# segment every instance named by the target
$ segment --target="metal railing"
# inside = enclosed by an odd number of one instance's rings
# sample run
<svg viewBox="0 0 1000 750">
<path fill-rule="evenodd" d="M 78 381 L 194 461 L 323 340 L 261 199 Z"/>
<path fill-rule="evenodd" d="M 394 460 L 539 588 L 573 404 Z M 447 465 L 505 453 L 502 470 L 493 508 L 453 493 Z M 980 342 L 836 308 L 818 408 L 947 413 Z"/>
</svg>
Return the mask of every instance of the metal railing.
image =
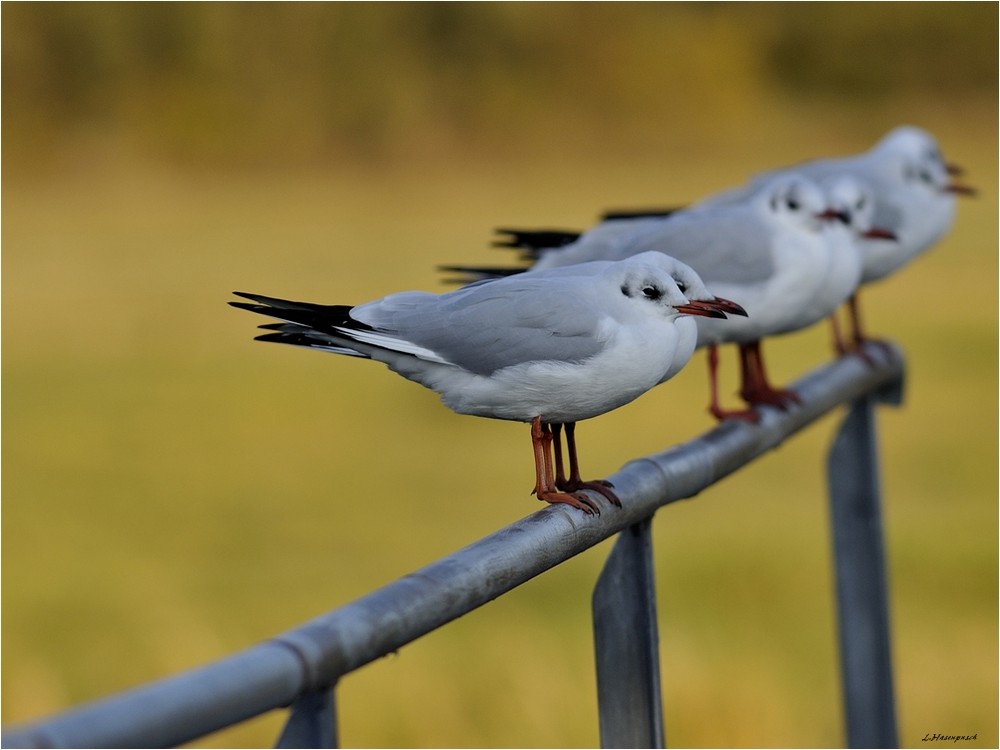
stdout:
<svg viewBox="0 0 1000 750">
<path fill-rule="evenodd" d="M 786 411 L 763 408 L 758 425 L 730 419 L 695 439 L 655 455 L 631 461 L 611 478 L 624 507 L 616 509 L 600 497 L 602 515 L 590 517 L 564 506 L 547 507 L 447 557 L 348 604 L 235 655 L 2 733 L 3 747 L 160 747 L 186 743 L 276 708 L 292 707 L 277 747 L 336 747 L 337 737 L 334 688 L 341 677 L 501 595 L 613 535 L 620 534 L 592 595 L 601 744 L 605 747 L 663 747 L 664 740 L 650 527 L 653 514 L 663 505 L 692 496 L 765 453 L 842 403 L 850 406 L 828 456 L 840 646 L 847 742 L 850 747 L 893 747 L 897 746 L 891 671 L 888 612 L 874 423 L 875 402 L 900 403 L 904 371 L 903 356 L 894 346 L 868 344 L 865 357 L 845 356 L 809 373 L 792 385 L 802 402 Z"/>
</svg>

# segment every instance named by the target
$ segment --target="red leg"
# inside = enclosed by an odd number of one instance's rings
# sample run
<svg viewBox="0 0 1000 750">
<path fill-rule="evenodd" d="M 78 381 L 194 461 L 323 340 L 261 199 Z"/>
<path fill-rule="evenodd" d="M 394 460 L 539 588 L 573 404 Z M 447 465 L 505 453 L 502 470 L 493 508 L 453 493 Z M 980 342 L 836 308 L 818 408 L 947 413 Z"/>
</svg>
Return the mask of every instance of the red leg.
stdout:
<svg viewBox="0 0 1000 750">
<path fill-rule="evenodd" d="M 559 423 L 554 423 L 551 426 L 555 470 L 554 483 L 556 487 L 563 490 L 567 490 L 566 484 L 567 482 L 565 474 L 562 452 L 562 442 L 561 437 L 563 425 Z M 569 429 L 567 424 L 567 438 L 569 438 Z"/>
<path fill-rule="evenodd" d="M 710 402 L 709 411 L 719 419 L 723 419 L 721 407 L 719 402 L 718 385 L 718 344 L 712 343 L 708 345 L 707 358 L 709 370 Z"/>
<path fill-rule="evenodd" d="M 536 484 L 533 493 L 541 498 L 542 494 L 550 490 L 553 485 L 551 478 L 551 456 L 550 452 L 551 442 L 551 434 L 542 423 L 539 417 L 535 417 L 531 423 L 531 432 L 536 478 Z"/>
<path fill-rule="evenodd" d="M 851 316 L 851 325 L 854 329 L 854 336 L 853 334 L 854 345 L 858 350 L 866 344 L 873 344 L 883 350 L 888 354 L 889 346 L 886 342 L 881 339 L 873 338 L 864 332 L 864 329 L 861 324 L 861 308 L 857 291 L 847 301 L 847 308 Z M 861 356 L 867 361 L 871 360 L 864 352 L 860 352 Z"/>
<path fill-rule="evenodd" d="M 601 494 L 616 506 L 621 507 L 621 502 L 614 492 L 609 489 L 613 485 L 605 480 L 584 481 L 581 477 L 578 464 L 575 437 L 575 423 L 569 421 L 565 426 L 570 473 L 568 480 L 562 478 L 561 469 L 561 458 L 557 450 L 556 464 L 557 468 L 556 485 L 559 489 L 574 493 L 582 489 L 592 490 Z M 557 426 L 554 426 L 554 434 L 559 435 Z"/>
<path fill-rule="evenodd" d="M 531 423 L 531 431 L 536 477 L 536 484 L 533 492 L 540 500 L 550 503 L 564 503 L 580 509 L 589 515 L 599 513 L 597 506 L 586 496 L 561 492 L 556 488 L 553 473 L 551 448 L 553 440 L 553 435 L 548 424 L 543 424 L 540 417 L 535 417 Z"/>
<path fill-rule="evenodd" d="M 853 330 L 852 338 L 855 350 L 865 361 L 871 364 L 871 357 L 860 348 L 867 344 L 874 344 L 880 348 L 887 351 L 889 347 L 887 343 L 878 339 L 871 338 L 863 332 L 859 303 L 859 295 L 857 292 L 850 297 L 847 303 Z"/>
<path fill-rule="evenodd" d="M 852 336 L 854 344 L 859 347 L 865 342 L 866 338 L 863 332 L 862 328 L 858 298 L 858 294 L 854 293 L 849 299 L 847 303 L 853 331 Z"/>
<path fill-rule="evenodd" d="M 755 423 L 758 421 L 759 415 L 753 410 L 727 410 L 722 408 L 719 399 L 718 374 L 718 345 L 713 343 L 708 346 L 708 355 L 710 390 L 710 403 L 709 412 L 719 420 L 730 418 L 736 418 Z M 748 374 L 745 358 L 742 353 L 744 348 L 740 347 L 740 355 L 742 371 L 741 375 L 745 383 Z"/>
<path fill-rule="evenodd" d="M 759 347 L 757 341 L 739 347 L 739 351 L 741 358 L 741 391 L 755 391 L 760 389 L 766 380 L 766 376 L 763 372 L 759 359 Z"/>
<path fill-rule="evenodd" d="M 790 404 L 799 402 L 799 397 L 792 391 L 785 389 L 777 389 L 770 385 L 765 369 L 763 357 L 760 350 L 760 341 L 755 341 L 741 346 L 741 352 L 746 357 L 745 368 L 754 372 L 749 382 L 745 382 L 740 394 L 749 404 L 766 404 L 783 408 Z"/>
<path fill-rule="evenodd" d="M 851 349 L 845 342 L 842 335 L 838 318 L 836 312 L 829 316 L 833 338 L 833 346 L 835 354 L 839 357 L 844 356 L 850 353 Z"/>
</svg>

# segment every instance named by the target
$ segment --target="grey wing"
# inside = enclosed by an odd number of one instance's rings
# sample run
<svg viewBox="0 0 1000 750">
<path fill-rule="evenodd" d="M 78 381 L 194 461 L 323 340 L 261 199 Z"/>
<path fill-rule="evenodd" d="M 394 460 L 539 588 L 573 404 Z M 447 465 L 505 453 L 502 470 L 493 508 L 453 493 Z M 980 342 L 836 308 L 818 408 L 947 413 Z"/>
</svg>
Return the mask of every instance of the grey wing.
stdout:
<svg viewBox="0 0 1000 750">
<path fill-rule="evenodd" d="M 740 207 L 719 207 L 718 210 L 696 210 L 676 214 L 650 230 L 633 238 L 627 247 L 628 255 L 654 250 L 667 254 L 691 266 L 707 285 L 713 282 L 747 282 L 762 281 L 774 274 L 774 264 L 772 250 L 773 235 L 769 229 L 750 212 Z"/>
<path fill-rule="evenodd" d="M 535 361 L 580 362 L 600 352 L 604 344 L 598 334 L 601 316 L 595 309 L 594 298 L 585 279 L 583 283 L 519 276 L 458 290 L 439 296 L 408 293 L 390 296 L 376 303 L 355 308 L 351 316 L 386 333 L 430 352 L 440 359 L 484 376 L 505 367 Z"/>
<path fill-rule="evenodd" d="M 632 238 L 645 232 L 665 221 L 665 217 L 642 217 L 627 219 L 615 219 L 602 222 L 581 235 L 577 240 L 564 246 L 544 251 L 533 268 L 538 269 L 555 268 L 600 260 L 620 260 L 632 254 L 626 249 Z"/>
<path fill-rule="evenodd" d="M 747 199 L 774 180 L 783 176 L 795 173 L 817 181 L 832 175 L 855 172 L 864 165 L 858 157 L 834 157 L 806 159 L 780 167 L 754 173 L 745 185 L 716 193 L 701 201 L 699 205 L 718 205 Z"/>
</svg>

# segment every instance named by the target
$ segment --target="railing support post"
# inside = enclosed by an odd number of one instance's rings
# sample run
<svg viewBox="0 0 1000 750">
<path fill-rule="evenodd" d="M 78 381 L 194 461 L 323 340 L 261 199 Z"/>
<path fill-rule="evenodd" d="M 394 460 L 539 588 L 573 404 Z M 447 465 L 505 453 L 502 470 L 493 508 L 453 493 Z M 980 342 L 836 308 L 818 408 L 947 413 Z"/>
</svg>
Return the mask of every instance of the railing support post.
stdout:
<svg viewBox="0 0 1000 750">
<path fill-rule="evenodd" d="M 327 688 L 305 693 L 295 700 L 291 707 L 290 715 L 276 745 L 277 748 L 338 748 L 337 737 L 336 716 L 334 698 L 334 687 Z"/>
<path fill-rule="evenodd" d="M 874 419 L 874 397 L 869 395 L 855 401 L 836 436 L 828 458 L 828 476 L 832 521 L 843 694 L 848 747 L 892 748 L 898 746 L 893 693 L 888 603 Z"/>
<path fill-rule="evenodd" d="M 601 746 L 605 748 L 665 748 L 659 665 L 658 640 L 651 533 L 652 516 L 623 530 L 619 536 L 594 589 L 592 601 Z"/>
</svg>

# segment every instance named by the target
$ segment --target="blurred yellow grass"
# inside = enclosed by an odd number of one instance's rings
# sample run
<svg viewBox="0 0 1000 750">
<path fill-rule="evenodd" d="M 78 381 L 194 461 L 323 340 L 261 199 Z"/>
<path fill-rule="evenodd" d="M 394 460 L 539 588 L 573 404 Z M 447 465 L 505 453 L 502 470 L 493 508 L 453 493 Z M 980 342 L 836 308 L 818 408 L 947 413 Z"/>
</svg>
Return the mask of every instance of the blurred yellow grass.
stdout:
<svg viewBox="0 0 1000 750">
<path fill-rule="evenodd" d="M 655 201 L 665 190 L 654 169 L 585 163 L 577 175 L 562 165 L 481 163 L 371 173 L 349 166 L 329 174 L 210 176 L 145 167 L 24 184 L 5 201 L 4 722 L 21 721 L 216 658 L 350 600 L 535 510 L 526 426 L 454 416 L 430 393 L 371 363 L 255 344 L 252 318 L 224 306 L 233 287 L 331 302 L 358 302 L 401 288 L 441 289 L 433 267 L 440 262 L 497 258 L 484 244 L 495 223 L 580 224 L 607 203 Z M 961 206 L 954 232 L 932 254 L 865 296 L 871 326 L 902 344 L 910 361 L 906 405 L 880 412 L 901 737 L 911 746 L 927 731 L 979 732 L 982 747 L 996 742 L 996 435 L 987 415 L 996 413 L 995 142 L 957 137 L 947 129 L 939 134 L 956 160 L 970 162 L 984 196 Z M 834 421 L 829 418 L 735 477 L 657 515 L 656 532 L 665 704 L 671 744 L 706 746 L 836 745 L 842 742 L 822 464 Z M 607 544 L 344 680 L 337 691 L 345 746 L 586 746 L 597 742 L 588 605 L 590 589 L 608 548 Z M 595 475 L 706 430 L 704 363 L 700 355 L 673 383 L 580 428 L 583 467 Z M 825 327 L 767 343 L 777 377 L 794 377 L 829 356 Z M 704 157 L 697 171 L 676 170 L 668 189 L 690 195 L 755 168 L 751 158 L 729 152 Z M 205 742 L 262 745 L 273 741 L 281 721 L 275 715 Z"/>
</svg>

